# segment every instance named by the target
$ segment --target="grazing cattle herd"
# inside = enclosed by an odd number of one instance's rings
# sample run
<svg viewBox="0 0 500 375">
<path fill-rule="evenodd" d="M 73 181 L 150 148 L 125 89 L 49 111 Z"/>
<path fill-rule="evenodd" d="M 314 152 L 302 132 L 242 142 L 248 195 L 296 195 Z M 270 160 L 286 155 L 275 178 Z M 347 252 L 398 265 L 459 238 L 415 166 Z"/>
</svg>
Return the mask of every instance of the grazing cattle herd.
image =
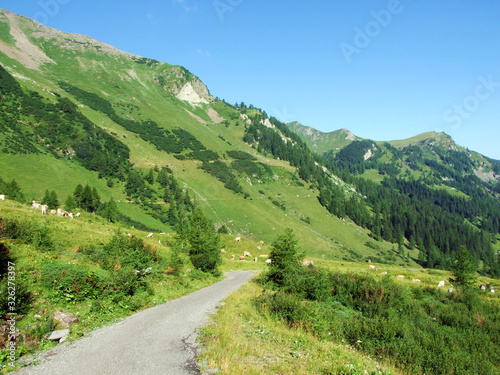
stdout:
<svg viewBox="0 0 500 375">
<path fill-rule="evenodd" d="M 61 217 L 76 218 L 80 217 L 80 213 L 74 214 L 63 209 L 59 208 L 56 210 L 49 210 L 47 205 L 39 203 L 33 199 L 32 204 L 32 208 L 41 211 L 42 215 L 46 215 L 49 213 Z M 478 285 L 478 288 L 484 291 L 489 291 L 495 294 L 496 290 L 492 283 L 483 284 Z M 252 258 L 251 252 L 244 251 L 243 255 L 238 257 L 240 261 L 245 261 L 247 257 Z M 304 260 L 302 264 L 307 267 L 314 266 L 314 262 L 310 260 Z M 258 256 L 254 257 L 254 262 L 258 262 L 259 257 L 264 258 L 269 258 L 268 254 L 262 254 Z M 445 284 L 445 280 L 442 280 L 438 283 L 437 288 L 444 288 Z M 406 276 L 402 275 L 397 275 L 396 280 L 404 280 Z M 3 194 L 0 194 L 0 201 L 4 201 L 7 197 Z M 369 270 L 377 270 L 376 266 L 369 264 Z M 421 279 L 415 279 L 410 280 L 414 283 L 421 283 Z M 453 285 L 450 285 L 448 292 L 453 294 Z M 241 237 L 235 237 L 234 242 L 241 242 Z M 272 263 L 271 259 L 266 259 L 264 263 L 269 264 Z M 153 233 L 149 233 L 146 237 L 151 239 L 153 237 Z M 226 250 L 221 248 L 220 253 L 222 254 L 226 254 Z M 231 255 L 231 259 L 235 261 L 235 254 Z M 257 246 L 257 250 L 262 250 L 262 246 Z M 371 264 L 371 259 L 367 259 L 366 262 Z M 264 245 L 265 241 L 260 241 L 260 245 Z M 387 275 L 387 272 L 382 272 L 382 275 Z"/>
<path fill-rule="evenodd" d="M 46 215 L 48 213 L 57 215 L 59 217 L 68 217 L 72 219 L 75 217 L 80 217 L 80 213 L 73 215 L 73 213 L 67 211 L 61 208 L 57 208 L 57 210 L 52 210 L 48 211 L 48 206 L 44 204 L 41 204 L 34 200 L 32 202 L 32 209 L 36 209 L 41 211 L 42 215 Z"/>
</svg>

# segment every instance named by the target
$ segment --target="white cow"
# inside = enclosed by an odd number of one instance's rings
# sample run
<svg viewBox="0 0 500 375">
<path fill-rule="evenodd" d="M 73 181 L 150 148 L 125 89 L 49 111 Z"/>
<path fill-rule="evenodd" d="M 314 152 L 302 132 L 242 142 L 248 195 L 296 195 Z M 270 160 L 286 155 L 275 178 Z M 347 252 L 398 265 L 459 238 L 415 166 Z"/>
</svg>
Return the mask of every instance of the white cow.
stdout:
<svg viewBox="0 0 500 375">
<path fill-rule="evenodd" d="M 48 206 L 46 205 L 41 205 L 41 211 L 42 215 L 46 215 L 47 214 Z"/>
<path fill-rule="evenodd" d="M 244 256 L 246 257 L 249 256 L 247 257 L 252 257 L 251 253 L 246 251 L 244 251 Z"/>
<path fill-rule="evenodd" d="M 239 242 L 241 241 L 241 238 L 240 237 L 236 237 L 234 241 Z"/>
<path fill-rule="evenodd" d="M 267 264 L 271 264 L 272 262 L 272 260 L 270 259 L 268 259 L 264 262 Z"/>
<path fill-rule="evenodd" d="M 439 288 L 441 288 L 445 286 L 445 281 L 443 280 L 439 282 L 438 287 Z"/>
<path fill-rule="evenodd" d="M 5 200 L 5 195 L 1 194 L 3 195 L 0 195 L 0 200 Z"/>
<path fill-rule="evenodd" d="M 147 238 L 152 238 L 153 237 L 153 233 L 149 233 L 147 236 Z"/>
</svg>

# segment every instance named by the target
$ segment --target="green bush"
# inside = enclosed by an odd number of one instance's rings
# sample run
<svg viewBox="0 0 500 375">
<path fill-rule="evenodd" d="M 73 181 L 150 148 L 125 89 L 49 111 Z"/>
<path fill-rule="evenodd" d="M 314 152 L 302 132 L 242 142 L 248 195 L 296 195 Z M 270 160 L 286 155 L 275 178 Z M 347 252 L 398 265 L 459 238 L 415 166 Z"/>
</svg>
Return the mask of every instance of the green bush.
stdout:
<svg viewBox="0 0 500 375">
<path fill-rule="evenodd" d="M 201 168 L 205 171 L 224 183 L 224 187 L 237 193 L 242 193 L 243 191 L 238 181 L 232 172 L 231 168 L 229 167 L 223 162 L 219 160 L 215 160 L 214 162 L 204 162 Z"/>
<path fill-rule="evenodd" d="M 131 269 L 121 269 L 112 271 L 110 276 L 111 286 L 113 290 L 113 293 L 119 296 L 133 296 L 137 290 L 142 288 L 147 289 L 147 285 L 146 278 L 140 275 L 135 271 Z"/>
<path fill-rule="evenodd" d="M 244 151 L 238 150 L 229 150 L 231 151 L 227 151 L 227 155 L 231 158 L 239 160 L 248 160 L 252 161 L 257 160 L 255 157 L 248 153 Z"/>
<path fill-rule="evenodd" d="M 80 251 L 88 256 L 93 261 L 101 265 L 104 269 L 108 270 L 125 268 L 134 270 L 141 271 L 153 266 L 155 262 L 160 260 L 156 253 L 155 249 L 151 246 L 146 244 L 140 239 L 134 236 L 129 237 L 123 234 L 116 234 L 107 244 L 96 246 L 85 246 L 80 248 Z"/>
<path fill-rule="evenodd" d="M 77 265 L 54 262 L 49 264 L 44 265 L 41 269 L 41 278 L 42 286 L 48 290 L 50 294 L 55 300 L 72 301 L 81 301 L 90 298 L 98 298 L 102 293 L 106 286 L 101 277 L 94 271 L 88 268 L 82 267 Z"/>
<path fill-rule="evenodd" d="M 33 222 L 23 222 L 13 219 L 5 219 L 0 217 L 0 236 L 9 239 L 18 239 L 37 247 L 44 249 L 49 249 L 54 247 L 54 243 L 50 235 L 49 227 L 45 224 L 40 224 Z"/>
</svg>

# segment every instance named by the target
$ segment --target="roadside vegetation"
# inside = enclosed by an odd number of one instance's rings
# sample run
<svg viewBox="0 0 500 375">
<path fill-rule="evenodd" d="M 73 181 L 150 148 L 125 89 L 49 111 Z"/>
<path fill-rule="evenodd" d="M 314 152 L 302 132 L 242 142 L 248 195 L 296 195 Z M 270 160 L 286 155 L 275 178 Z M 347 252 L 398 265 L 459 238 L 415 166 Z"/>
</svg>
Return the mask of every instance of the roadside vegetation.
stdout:
<svg viewBox="0 0 500 375">
<path fill-rule="evenodd" d="M 495 280 L 482 278 L 478 280 L 468 252 L 463 249 L 457 258 L 453 272 L 428 270 L 418 272 L 422 274 L 420 282 L 396 279 L 398 274 L 408 275 L 408 271 L 387 266 L 383 276 L 380 271 L 366 267 L 361 271 L 348 270 L 354 265 L 322 263 L 321 267 L 303 265 L 303 255 L 298 248 L 293 233 L 290 229 L 279 236 L 272 245 L 268 270 L 260 275 L 256 281 L 229 299 L 214 318 L 214 322 L 203 330 L 201 342 L 207 347 L 200 360 L 204 367 L 222 369 L 224 373 L 272 374 L 277 373 L 326 374 L 370 374 L 393 373 L 430 374 L 500 374 L 500 305 L 497 293 L 476 288 L 479 282 L 486 284 Z M 437 288 L 441 280 L 445 281 L 446 288 Z"/>
<path fill-rule="evenodd" d="M 0 365 L 3 372 L 12 370 L 9 348 L 12 341 L 15 347 L 16 366 L 21 365 L 23 357 L 38 350 L 45 350 L 57 344 L 47 338 L 48 333 L 66 328 L 70 330 L 70 340 L 79 338 L 89 331 L 141 310 L 190 293 L 220 280 L 224 267 L 219 248 L 232 239 L 218 234 L 215 227 L 200 207 L 195 207 L 193 215 L 185 219 L 180 234 L 154 234 L 148 237 L 148 233 L 118 225 L 100 216 L 83 211 L 80 217 L 72 219 L 49 214 L 42 216 L 39 211 L 19 202 L 6 200 L 0 202 L 0 343 Z M 57 310 L 72 314 L 73 318 L 68 327 L 54 317 Z M 11 330 L 13 319 L 15 329 Z"/>
</svg>

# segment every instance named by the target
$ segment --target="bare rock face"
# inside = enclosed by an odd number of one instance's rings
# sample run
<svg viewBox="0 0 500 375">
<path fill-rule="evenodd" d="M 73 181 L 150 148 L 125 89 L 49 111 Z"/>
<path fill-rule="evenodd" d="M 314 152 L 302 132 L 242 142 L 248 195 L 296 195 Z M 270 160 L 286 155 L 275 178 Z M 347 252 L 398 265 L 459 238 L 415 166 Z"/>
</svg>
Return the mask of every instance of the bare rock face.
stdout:
<svg viewBox="0 0 500 375">
<path fill-rule="evenodd" d="M 191 104 L 196 105 L 201 103 L 208 104 L 209 102 L 213 102 L 213 98 L 210 94 L 207 88 L 199 79 L 195 78 L 185 84 L 181 89 L 176 95 L 178 99 L 189 102 Z"/>
<path fill-rule="evenodd" d="M 40 65 L 48 63 L 55 63 L 41 49 L 32 43 L 26 35 L 22 28 L 23 22 L 28 22 L 27 19 L 8 11 L 2 11 L 0 14 L 0 20 L 8 24 L 10 29 L 10 33 L 14 41 L 14 45 L 2 42 L 0 42 L 0 51 L 4 53 L 9 57 L 17 60 L 27 68 L 35 70 L 39 70 Z"/>
<path fill-rule="evenodd" d="M 53 319 L 59 323 L 61 327 L 66 328 L 70 328 L 71 325 L 76 322 L 79 322 L 79 318 L 72 314 L 66 311 L 62 310 L 58 310 L 54 312 L 54 315 Z"/>
</svg>

